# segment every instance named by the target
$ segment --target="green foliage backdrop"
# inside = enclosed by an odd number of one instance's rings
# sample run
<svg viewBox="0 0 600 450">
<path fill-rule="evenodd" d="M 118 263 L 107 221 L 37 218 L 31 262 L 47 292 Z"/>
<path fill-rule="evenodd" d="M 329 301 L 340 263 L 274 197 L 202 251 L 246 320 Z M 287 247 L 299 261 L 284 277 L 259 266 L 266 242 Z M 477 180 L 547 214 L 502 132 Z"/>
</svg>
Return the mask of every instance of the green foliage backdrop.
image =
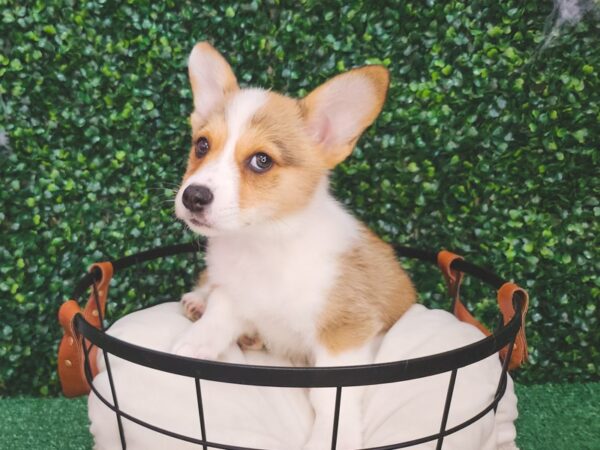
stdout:
<svg viewBox="0 0 600 450">
<path fill-rule="evenodd" d="M 522 382 L 597 380 L 600 342 L 597 304 L 600 290 L 598 259 L 600 92 L 599 25 L 590 19 L 568 29 L 541 53 L 545 22 L 552 9 L 551 2 L 476 0 L 472 2 L 254 1 L 244 3 L 100 0 L 93 2 L 0 0 L 0 165 L 2 178 L 0 224 L 0 394 L 55 394 L 58 390 L 54 359 L 60 332 L 56 319 L 57 310 L 89 263 L 159 245 L 194 239 L 173 217 L 171 198 L 183 170 L 189 143 L 187 118 L 192 105 L 185 64 L 194 42 L 209 39 L 227 56 L 243 84 L 265 86 L 300 96 L 339 71 L 367 63 L 384 63 L 392 72 L 390 95 L 382 116 L 361 140 L 354 155 L 333 173 L 334 189 L 348 207 L 390 241 L 434 249 L 447 247 L 524 285 L 532 296 L 527 326 L 531 353 L 531 363 L 517 375 Z M 112 288 L 112 318 L 160 298 L 177 297 L 191 284 L 197 263 L 181 258 L 152 266 L 149 275 L 120 277 Z M 425 304 L 448 305 L 437 270 L 416 265 L 410 266 Z M 466 298 L 479 315 L 490 320 L 494 305 L 493 291 L 474 283 L 465 287 Z"/>
</svg>

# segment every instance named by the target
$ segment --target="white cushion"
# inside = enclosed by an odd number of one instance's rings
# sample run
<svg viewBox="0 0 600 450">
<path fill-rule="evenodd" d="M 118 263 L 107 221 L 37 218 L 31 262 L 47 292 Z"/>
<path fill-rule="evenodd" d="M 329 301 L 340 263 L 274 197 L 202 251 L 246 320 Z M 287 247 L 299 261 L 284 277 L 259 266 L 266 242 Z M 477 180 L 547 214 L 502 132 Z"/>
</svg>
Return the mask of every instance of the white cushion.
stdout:
<svg viewBox="0 0 600 450">
<path fill-rule="evenodd" d="M 272 449 L 300 449 L 310 433 L 313 416 L 306 389 L 257 387 L 201 381 L 208 441 L 233 445 Z M 364 437 L 366 446 L 379 446 L 438 433 L 450 374 L 446 373 L 417 380 L 367 387 L 364 398 Z M 110 356 L 120 409 L 140 419 L 171 431 L 201 439 L 200 427 L 194 380 L 150 369 Z M 421 305 L 414 305 L 383 338 L 376 362 L 399 360 L 428 355 L 460 347 L 480 339 L 484 336 L 474 327 L 460 322 L 452 315 L 444 311 L 428 309 Z M 156 350 L 169 351 L 177 337 L 191 324 L 182 314 L 179 304 L 173 301 L 130 314 L 116 322 L 109 330 L 109 334 L 125 341 Z M 444 450 L 487 450 L 514 446 L 515 430 L 513 423 L 517 415 L 516 400 L 511 379 L 496 415 L 490 413 L 476 423 L 444 440 Z M 477 413 L 492 401 L 502 368 L 496 355 L 459 370 L 449 417 L 449 427 L 461 422 Z M 116 417 L 93 393 L 88 400 L 90 422 L 96 449 L 120 449 Z M 198 449 L 198 445 L 177 440 L 146 429 L 123 418 L 128 450 Z M 243 351 L 233 345 L 219 360 L 228 362 L 271 365 L 291 365 L 287 361 L 262 351 Z M 103 359 L 99 352 L 98 361 L 100 371 L 93 384 L 107 400 L 112 401 Z M 411 448 L 416 449 L 436 448 L 434 442 Z"/>
</svg>

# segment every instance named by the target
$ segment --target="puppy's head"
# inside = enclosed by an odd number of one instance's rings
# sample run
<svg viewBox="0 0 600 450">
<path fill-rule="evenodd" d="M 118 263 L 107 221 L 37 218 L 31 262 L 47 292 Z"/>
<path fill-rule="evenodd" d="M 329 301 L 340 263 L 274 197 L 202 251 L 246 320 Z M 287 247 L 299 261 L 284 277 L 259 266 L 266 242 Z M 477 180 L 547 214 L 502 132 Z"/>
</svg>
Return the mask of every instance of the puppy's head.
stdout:
<svg viewBox="0 0 600 450">
<path fill-rule="evenodd" d="M 194 110 L 191 115 L 192 143 L 187 168 L 175 200 L 177 216 L 186 222 L 193 231 L 210 236 L 283 219 L 307 206 L 321 180 L 329 170 L 345 159 L 352 151 L 359 137 L 378 115 L 385 99 L 389 78 L 387 70 L 379 66 L 368 66 L 347 72 L 331 79 L 300 100 L 291 98 L 264 89 L 240 89 L 231 68 L 224 58 L 208 43 L 198 43 L 189 57 L 189 76 L 193 92 Z"/>
</svg>

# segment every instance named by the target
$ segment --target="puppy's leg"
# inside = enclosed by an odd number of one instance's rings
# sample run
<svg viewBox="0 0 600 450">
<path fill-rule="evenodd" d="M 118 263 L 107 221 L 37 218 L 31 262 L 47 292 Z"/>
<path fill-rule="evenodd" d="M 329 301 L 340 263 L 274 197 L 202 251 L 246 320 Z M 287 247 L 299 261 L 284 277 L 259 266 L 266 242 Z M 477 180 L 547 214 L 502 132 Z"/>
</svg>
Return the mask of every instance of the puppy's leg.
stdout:
<svg viewBox="0 0 600 450">
<path fill-rule="evenodd" d="M 207 302 L 206 309 L 201 319 L 192 324 L 188 330 L 175 342 L 172 350 L 175 354 L 203 359 L 215 359 L 233 343 L 244 331 L 243 323 L 236 314 L 234 306 L 230 298 L 219 288 L 214 288 L 210 294 Z"/>
<path fill-rule="evenodd" d="M 207 272 L 205 269 L 199 276 L 198 285 L 194 290 L 183 295 L 180 301 L 186 317 L 192 321 L 196 321 L 203 315 L 206 308 L 207 299 L 214 286 L 209 282 Z"/>
<path fill-rule="evenodd" d="M 349 387 L 342 390 L 338 431 L 336 448 L 342 450 L 352 450 L 362 448 L 362 405 L 363 387 Z M 315 414 L 315 419 L 310 438 L 304 448 L 308 450 L 321 450 L 331 447 L 335 409 L 336 390 L 332 388 L 312 388 L 309 395 Z M 360 347 L 339 353 L 332 353 L 324 347 L 318 348 L 315 357 L 315 366 L 346 366 L 368 364 L 374 360 L 373 342 L 369 342 Z"/>
</svg>

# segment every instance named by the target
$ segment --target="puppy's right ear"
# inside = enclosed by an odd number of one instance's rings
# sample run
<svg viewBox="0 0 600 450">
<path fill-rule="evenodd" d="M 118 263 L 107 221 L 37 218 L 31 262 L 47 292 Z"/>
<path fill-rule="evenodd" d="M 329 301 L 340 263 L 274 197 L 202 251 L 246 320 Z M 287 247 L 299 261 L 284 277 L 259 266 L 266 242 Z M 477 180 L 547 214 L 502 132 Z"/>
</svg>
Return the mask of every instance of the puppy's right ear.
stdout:
<svg viewBox="0 0 600 450">
<path fill-rule="evenodd" d="M 189 77 L 193 94 L 194 108 L 194 112 L 204 118 L 217 106 L 224 100 L 226 94 L 239 89 L 236 78 L 230 66 L 220 53 L 207 42 L 202 42 L 195 45 L 190 55 L 188 62 Z"/>
</svg>

